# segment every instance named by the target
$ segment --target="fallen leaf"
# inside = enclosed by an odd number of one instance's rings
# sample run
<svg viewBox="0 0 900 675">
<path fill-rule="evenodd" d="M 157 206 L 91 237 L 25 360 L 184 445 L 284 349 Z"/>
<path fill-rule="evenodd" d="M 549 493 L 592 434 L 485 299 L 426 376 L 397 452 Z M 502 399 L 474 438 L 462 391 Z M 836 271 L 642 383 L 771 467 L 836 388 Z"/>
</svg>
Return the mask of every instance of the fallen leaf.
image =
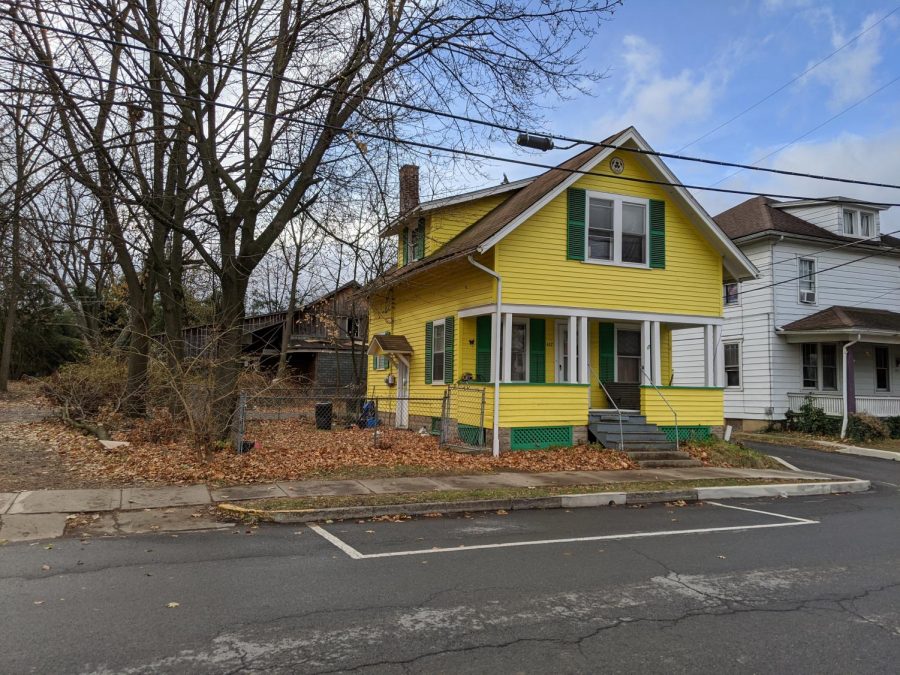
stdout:
<svg viewBox="0 0 900 675">
<path fill-rule="evenodd" d="M 507 511 L 503 509 L 500 509 L 496 511 L 497 515 L 508 515 L 508 513 Z"/>
<path fill-rule="evenodd" d="M 48 571 L 51 569 L 50 565 L 45 564 L 41 566 L 41 569 L 44 571 Z"/>
<path fill-rule="evenodd" d="M 44 604 L 44 601 L 42 600 L 37 600 L 39 601 L 34 601 L 35 606 L 36 605 L 40 605 Z"/>
<path fill-rule="evenodd" d="M 170 602 L 166 604 L 167 608 L 178 608 L 180 605 L 180 603 L 176 602 Z"/>
<path fill-rule="evenodd" d="M 726 556 L 722 555 L 721 555 L 716 556 L 720 559 L 726 559 Z"/>
</svg>

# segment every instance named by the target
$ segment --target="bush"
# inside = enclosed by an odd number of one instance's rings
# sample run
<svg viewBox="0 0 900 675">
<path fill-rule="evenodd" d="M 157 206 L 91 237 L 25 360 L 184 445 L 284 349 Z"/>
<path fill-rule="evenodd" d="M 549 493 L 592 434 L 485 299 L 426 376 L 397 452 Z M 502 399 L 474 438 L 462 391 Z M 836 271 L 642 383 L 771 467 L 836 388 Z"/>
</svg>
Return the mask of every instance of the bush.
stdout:
<svg viewBox="0 0 900 675">
<path fill-rule="evenodd" d="M 895 416 L 891 417 L 888 417 L 883 420 L 889 432 L 890 438 L 895 439 L 900 439 L 900 416 Z"/>
<path fill-rule="evenodd" d="M 890 430 L 886 424 L 880 419 L 867 414 L 855 414 L 850 416 L 848 422 L 847 435 L 849 439 L 855 442 L 865 442 L 886 439 L 890 434 Z"/>
<path fill-rule="evenodd" d="M 840 434 L 841 424 L 841 418 L 828 416 L 824 411 L 815 406 L 811 396 L 807 396 L 798 412 L 788 411 L 786 418 L 785 425 L 788 430 L 817 435 L 835 436 Z"/>
<path fill-rule="evenodd" d="M 110 355 L 94 355 L 83 361 L 66 364 L 44 381 L 43 391 L 53 402 L 62 407 L 67 417 L 79 421 L 97 418 L 102 412 L 106 414 L 117 410 L 124 398 L 127 370 L 125 361 Z"/>
</svg>

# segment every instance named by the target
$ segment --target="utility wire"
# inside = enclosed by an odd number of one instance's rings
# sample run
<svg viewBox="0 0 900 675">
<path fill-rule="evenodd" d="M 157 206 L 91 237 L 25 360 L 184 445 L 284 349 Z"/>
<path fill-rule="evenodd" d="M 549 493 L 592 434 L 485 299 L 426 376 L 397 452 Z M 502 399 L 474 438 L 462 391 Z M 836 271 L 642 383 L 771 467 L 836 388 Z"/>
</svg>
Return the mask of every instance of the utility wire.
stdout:
<svg viewBox="0 0 900 675">
<path fill-rule="evenodd" d="M 900 81 L 900 76 L 898 76 L 888 82 L 834 115 L 825 120 L 811 129 L 771 152 L 755 160 L 754 165 L 779 153 L 816 131 L 865 102 L 896 82 Z M 710 187 L 718 185 L 728 180 L 737 175 L 748 167 L 741 167 L 736 171 L 711 184 Z"/>
<path fill-rule="evenodd" d="M 299 120 L 281 113 L 273 113 L 180 93 L 170 95 L 179 101 L 195 102 L 220 108 L 313 127 L 345 134 L 351 138 L 360 136 L 420 149 L 444 153 L 449 157 L 458 155 L 495 162 L 499 162 L 549 170 L 557 170 L 575 175 L 600 177 L 628 182 L 749 196 L 767 196 L 790 200 L 805 200 L 814 199 L 825 202 L 843 203 L 840 199 L 814 197 L 776 193 L 767 193 L 648 179 L 580 169 L 575 169 L 534 161 L 496 156 L 470 150 L 446 147 L 431 143 L 400 138 L 396 136 L 368 131 L 364 131 L 308 120 Z M 67 73 L 91 80 L 128 89 L 134 89 L 147 93 L 151 89 L 146 85 L 113 81 L 107 78 L 70 71 L 40 62 L 26 60 L 0 55 L 0 61 L 10 61 L 62 73 Z M 134 102 L 115 101 L 111 103 L 153 112 L 149 109 Z M 900 206 L 900 202 L 878 201 L 879 206 Z M 617 150 L 625 148 L 607 145 Z"/>
<path fill-rule="evenodd" d="M 439 110 L 400 101 L 395 101 L 372 96 L 339 91 L 335 88 L 281 75 L 282 81 L 323 91 L 342 94 L 351 99 L 367 100 L 376 103 L 388 105 L 426 114 L 488 127 L 507 132 L 547 136 L 554 139 L 578 145 L 586 145 L 669 159 L 812 179 L 894 189 L 900 189 L 900 184 L 885 183 L 842 177 L 806 173 L 698 157 L 636 148 L 619 147 L 606 142 L 525 130 L 514 126 Z M 227 69 L 232 71 L 270 79 L 270 73 L 256 70 L 234 64 L 224 64 L 210 60 L 176 54 L 166 50 L 156 49 L 133 43 L 121 41 L 10 16 L 0 13 L 0 19 L 12 20 L 20 24 L 43 30 L 48 30 L 80 39 L 86 39 L 113 46 L 161 55 L 187 62 Z M 44 13 L 79 21 L 98 28 L 107 28 L 106 24 L 45 9 Z M 1 4 L 10 4 L 4 0 Z"/>
<path fill-rule="evenodd" d="M 870 31 L 882 23 L 900 9 L 899 5 L 880 19 L 820 60 L 808 67 L 798 75 L 771 92 L 761 99 L 719 125 L 678 149 L 676 152 L 681 152 L 718 131 L 757 107 L 802 78 L 810 72 L 827 61 Z"/>
<path fill-rule="evenodd" d="M 847 242 L 808 253 L 798 254 L 785 259 L 762 265 L 756 265 L 758 270 L 768 269 L 776 265 L 794 261 L 800 258 L 814 256 L 851 246 L 853 246 L 887 236 L 891 236 L 896 234 L 900 234 L 900 230 L 895 230 L 890 232 L 874 235 L 856 240 L 847 241 Z"/>
</svg>

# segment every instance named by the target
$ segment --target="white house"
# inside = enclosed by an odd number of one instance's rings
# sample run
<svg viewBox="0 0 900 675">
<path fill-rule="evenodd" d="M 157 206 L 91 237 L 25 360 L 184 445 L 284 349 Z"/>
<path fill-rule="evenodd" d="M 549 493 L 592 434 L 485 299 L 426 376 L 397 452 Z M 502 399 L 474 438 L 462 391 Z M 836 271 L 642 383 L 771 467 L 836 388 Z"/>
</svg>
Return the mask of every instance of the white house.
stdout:
<svg viewBox="0 0 900 675">
<path fill-rule="evenodd" d="M 725 325 L 715 355 L 720 373 L 724 370 L 726 420 L 737 429 L 752 430 L 784 417 L 787 410 L 797 410 L 809 394 L 817 405 L 833 416 L 862 411 L 877 416 L 900 415 L 900 238 L 881 234 L 879 213 L 888 207 L 841 197 L 781 202 L 757 196 L 722 213 L 714 219 L 760 271 L 759 279 L 724 284 Z M 680 331 L 673 336 L 673 385 L 702 386 L 705 359 L 703 337 L 696 329 Z"/>
</svg>

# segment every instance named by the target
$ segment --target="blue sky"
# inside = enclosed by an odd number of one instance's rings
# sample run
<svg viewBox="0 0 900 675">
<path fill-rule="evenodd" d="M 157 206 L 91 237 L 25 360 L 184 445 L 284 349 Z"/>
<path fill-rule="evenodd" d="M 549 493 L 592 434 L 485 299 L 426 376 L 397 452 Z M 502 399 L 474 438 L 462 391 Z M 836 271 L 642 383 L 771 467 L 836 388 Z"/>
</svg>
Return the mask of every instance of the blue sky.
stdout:
<svg viewBox="0 0 900 675">
<path fill-rule="evenodd" d="M 777 89 L 900 6 L 896 0 L 884 2 L 816 2 L 812 0 L 651 1 L 627 0 L 609 23 L 604 24 L 588 49 L 588 66 L 609 72 L 607 78 L 592 86 L 591 94 L 564 101 L 547 101 L 547 129 L 563 134 L 598 140 L 633 123 L 656 150 L 675 152 Z M 900 75 L 900 9 L 843 50 L 782 91 L 730 124 L 685 149 L 683 153 L 750 164 L 841 113 L 837 118 L 764 161 L 763 165 L 794 170 L 900 183 L 900 79 L 862 103 L 858 102 Z M 811 196 L 842 194 L 867 199 L 900 202 L 900 190 L 861 187 L 743 171 L 719 184 L 723 187 Z M 668 163 L 683 182 L 710 186 L 735 171 L 675 161 Z M 697 198 L 714 215 L 745 198 L 697 191 Z M 543 154 L 497 147 L 498 154 L 534 157 L 536 161 L 559 162 L 574 151 Z M 489 182 L 505 173 L 512 179 L 536 173 L 530 168 L 499 164 L 488 172 Z M 883 230 L 900 229 L 900 207 L 883 214 Z"/>
</svg>

